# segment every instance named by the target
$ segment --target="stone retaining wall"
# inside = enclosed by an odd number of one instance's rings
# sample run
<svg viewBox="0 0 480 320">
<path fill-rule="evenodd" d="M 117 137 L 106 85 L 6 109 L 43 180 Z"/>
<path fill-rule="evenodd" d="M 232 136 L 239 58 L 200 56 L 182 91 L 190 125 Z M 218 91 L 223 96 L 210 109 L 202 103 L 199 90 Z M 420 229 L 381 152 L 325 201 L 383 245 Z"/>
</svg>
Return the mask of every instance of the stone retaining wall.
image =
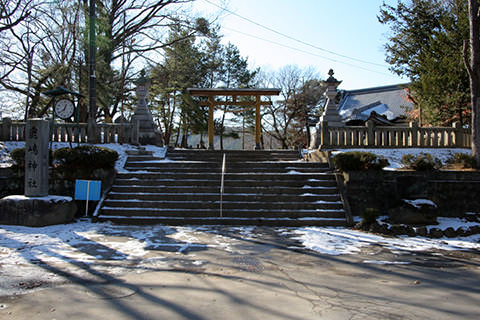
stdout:
<svg viewBox="0 0 480 320">
<path fill-rule="evenodd" d="M 440 171 L 428 172 L 406 171 L 363 171 L 343 173 L 346 193 L 353 215 L 359 215 L 367 208 L 375 208 L 380 210 L 381 214 L 386 214 L 389 209 L 394 208 L 402 204 L 402 199 L 430 199 L 438 206 L 437 212 L 439 216 L 461 216 L 466 212 L 480 212 L 480 171 Z"/>
<path fill-rule="evenodd" d="M 23 171 L 19 171 L 11 167 L 9 168 L 0 168 L 0 199 L 9 195 L 24 195 L 24 178 Z M 75 179 L 68 177 L 68 178 L 61 175 L 53 169 L 49 168 L 49 195 L 56 195 L 69 196 L 73 198 L 75 189 Z M 109 170 L 99 169 L 94 171 L 94 176 L 87 178 L 90 180 L 98 180 L 102 181 L 102 192 L 110 188 L 114 182 L 115 176 L 115 170 L 113 169 Z M 85 201 L 76 201 L 79 212 L 85 213 L 84 209 Z M 89 208 L 91 212 L 94 208 L 93 204 Z M 84 177 L 79 177 L 79 179 L 87 179 Z"/>
</svg>

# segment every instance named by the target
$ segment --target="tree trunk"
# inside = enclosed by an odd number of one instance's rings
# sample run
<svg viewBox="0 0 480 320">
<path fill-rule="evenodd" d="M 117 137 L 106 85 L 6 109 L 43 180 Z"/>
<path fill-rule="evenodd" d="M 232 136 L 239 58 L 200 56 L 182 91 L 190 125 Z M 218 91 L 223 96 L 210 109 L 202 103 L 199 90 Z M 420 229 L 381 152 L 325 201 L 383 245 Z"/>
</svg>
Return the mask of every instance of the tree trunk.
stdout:
<svg viewBox="0 0 480 320">
<path fill-rule="evenodd" d="M 477 0 L 469 0 L 470 39 L 470 59 L 468 56 L 468 47 L 466 41 L 464 44 L 464 57 L 465 63 L 470 79 L 472 114 L 472 154 L 475 158 L 478 166 L 480 166 L 480 117 L 479 113 L 480 97 L 480 23 L 479 4 Z"/>
<path fill-rule="evenodd" d="M 200 132 L 200 139 L 199 146 L 196 147 L 199 149 L 204 149 L 204 145 L 205 145 L 203 138 L 203 135 L 204 133 L 202 129 Z"/>
</svg>

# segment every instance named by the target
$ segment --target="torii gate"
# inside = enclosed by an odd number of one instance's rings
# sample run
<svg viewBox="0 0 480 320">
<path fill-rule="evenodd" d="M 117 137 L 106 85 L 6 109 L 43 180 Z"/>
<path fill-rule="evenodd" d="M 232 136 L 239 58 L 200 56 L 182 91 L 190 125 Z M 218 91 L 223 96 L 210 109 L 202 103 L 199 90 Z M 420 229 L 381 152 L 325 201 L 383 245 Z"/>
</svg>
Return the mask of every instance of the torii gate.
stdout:
<svg viewBox="0 0 480 320">
<path fill-rule="evenodd" d="M 214 150 L 214 112 L 215 106 L 245 106 L 255 108 L 255 149 L 257 150 L 261 149 L 261 120 L 260 107 L 263 105 L 271 105 L 271 101 L 262 101 L 261 96 L 269 96 L 278 95 L 282 90 L 274 88 L 250 89 L 252 88 L 244 89 L 233 89 L 225 88 L 227 89 L 215 88 L 188 88 L 187 91 L 191 96 L 197 96 L 208 97 L 208 101 L 204 101 L 199 104 L 202 106 L 209 106 L 208 125 L 209 149 Z M 237 96 L 244 96 L 255 97 L 255 101 L 237 101 Z M 232 101 L 216 101 L 215 98 L 219 96 L 232 97 Z"/>
</svg>

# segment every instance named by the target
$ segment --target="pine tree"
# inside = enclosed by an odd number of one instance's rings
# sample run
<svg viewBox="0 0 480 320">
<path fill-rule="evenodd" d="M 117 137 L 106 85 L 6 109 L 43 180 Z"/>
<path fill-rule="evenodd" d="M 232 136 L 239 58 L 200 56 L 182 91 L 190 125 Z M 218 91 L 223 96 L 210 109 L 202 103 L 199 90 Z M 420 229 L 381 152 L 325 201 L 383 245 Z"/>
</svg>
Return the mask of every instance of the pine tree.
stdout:
<svg viewBox="0 0 480 320">
<path fill-rule="evenodd" d="M 462 0 L 414 0 L 407 2 L 400 1 L 396 7 L 383 4 L 379 18 L 380 23 L 390 26 L 392 33 L 385 47 L 387 54 L 386 61 L 391 64 L 391 70 L 400 75 L 407 76 L 411 81 L 411 95 L 419 111 L 417 112 L 420 123 L 426 125 L 449 125 L 456 121 L 466 124 L 470 123 L 469 97 L 470 93 L 468 75 L 463 62 L 462 48 L 464 39 L 468 38 L 468 19 L 466 2 Z"/>
</svg>

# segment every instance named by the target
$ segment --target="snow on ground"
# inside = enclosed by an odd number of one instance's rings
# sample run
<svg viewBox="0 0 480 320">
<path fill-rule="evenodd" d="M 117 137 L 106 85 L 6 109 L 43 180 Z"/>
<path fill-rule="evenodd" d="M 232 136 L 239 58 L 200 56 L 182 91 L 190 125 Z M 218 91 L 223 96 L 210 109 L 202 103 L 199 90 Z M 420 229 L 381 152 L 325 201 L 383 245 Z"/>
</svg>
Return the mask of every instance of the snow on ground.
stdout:
<svg viewBox="0 0 480 320">
<path fill-rule="evenodd" d="M 317 252 L 325 254 L 335 255 L 360 253 L 362 247 L 374 245 L 383 247 L 393 251 L 426 251 L 434 249 L 445 250 L 480 250 L 480 234 L 467 237 L 433 239 L 422 237 L 409 237 L 405 236 L 395 237 L 387 237 L 355 230 L 339 228 L 323 228 L 311 227 L 309 228 L 300 228 L 293 231 L 294 239 L 298 240 L 304 247 Z M 437 228 L 444 230 L 450 227 L 457 229 L 460 227 L 480 226 L 480 223 L 472 222 L 468 222 L 461 218 L 438 218 L 439 225 L 429 226 L 427 228 Z"/>
<path fill-rule="evenodd" d="M 206 247 L 215 248 L 231 252 L 231 247 L 237 240 L 222 231 L 218 226 L 172 227 L 162 225 L 142 226 L 123 226 L 106 223 L 93 223 L 82 221 L 69 224 L 34 228 L 29 227 L 0 225 L 0 253 L 2 265 L 18 265 L 40 261 L 47 263 L 66 262 L 76 262 L 91 263 L 106 256 L 109 260 L 134 261 L 140 266 L 150 260 L 149 249 L 161 247 L 171 247 L 170 252 L 182 252 L 190 248 Z M 288 237 L 298 241 L 300 248 L 313 250 L 323 254 L 333 255 L 361 253 L 362 248 L 369 246 L 380 246 L 393 251 L 426 251 L 434 249 L 449 250 L 480 250 L 480 235 L 453 239 L 451 238 L 431 239 L 420 237 L 387 237 L 344 228 L 305 227 L 307 228 L 274 228 L 280 237 Z M 254 235 L 254 228 L 250 227 L 229 227 L 231 234 L 249 239 Z M 444 229 L 465 224 L 457 218 L 439 218 L 440 225 L 434 227 Z M 470 223 L 470 225 L 480 225 L 480 223 Z M 157 259 L 162 257 L 157 255 Z"/>
<path fill-rule="evenodd" d="M 404 167 L 401 162 L 403 155 L 410 154 L 415 156 L 424 153 L 428 153 L 437 158 L 444 164 L 456 153 L 462 153 L 471 154 L 471 149 L 458 149 L 442 148 L 438 149 L 420 148 L 406 148 L 404 149 L 354 149 L 336 150 L 332 150 L 332 155 L 344 152 L 357 151 L 374 153 L 376 155 L 385 157 L 390 163 L 385 169 L 388 170 L 393 170 L 398 169 Z"/>
<path fill-rule="evenodd" d="M 438 225 L 435 225 L 427 226 L 427 230 L 430 231 L 431 228 L 436 228 L 441 230 L 445 230 L 450 227 L 456 230 L 460 228 L 464 229 L 465 230 L 471 227 L 478 226 L 480 225 L 479 223 L 475 222 L 470 222 L 463 218 L 456 218 L 438 217 L 437 219 Z"/>
<path fill-rule="evenodd" d="M 37 200 L 47 202 L 57 203 L 58 202 L 70 202 L 72 201 L 72 197 L 64 196 L 58 196 L 52 195 L 41 197 L 29 197 L 22 195 L 11 195 L 3 198 L 3 199 L 8 200 L 19 201 L 23 201 L 28 199 L 31 200 Z"/>
</svg>

